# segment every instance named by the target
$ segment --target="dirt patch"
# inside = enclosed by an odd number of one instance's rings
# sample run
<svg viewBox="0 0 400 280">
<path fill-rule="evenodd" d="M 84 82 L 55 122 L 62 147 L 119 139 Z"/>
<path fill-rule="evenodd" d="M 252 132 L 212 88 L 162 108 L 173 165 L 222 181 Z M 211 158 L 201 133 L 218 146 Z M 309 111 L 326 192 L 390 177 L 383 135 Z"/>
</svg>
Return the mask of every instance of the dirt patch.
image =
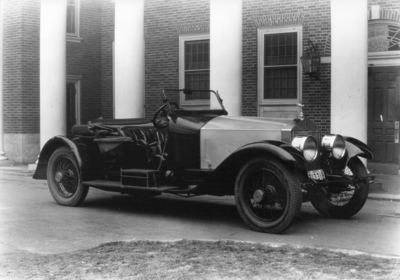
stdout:
<svg viewBox="0 0 400 280">
<path fill-rule="evenodd" d="M 68 253 L 49 255 L 28 254 L 7 259 L 0 263 L 0 279 L 7 279 L 400 279 L 400 259 L 392 258 L 383 258 L 360 254 L 349 254 L 337 251 L 288 246 L 274 246 L 262 244 L 241 243 L 230 241 L 193 241 L 184 240 L 173 242 L 140 241 L 107 243 L 93 249 Z"/>
</svg>

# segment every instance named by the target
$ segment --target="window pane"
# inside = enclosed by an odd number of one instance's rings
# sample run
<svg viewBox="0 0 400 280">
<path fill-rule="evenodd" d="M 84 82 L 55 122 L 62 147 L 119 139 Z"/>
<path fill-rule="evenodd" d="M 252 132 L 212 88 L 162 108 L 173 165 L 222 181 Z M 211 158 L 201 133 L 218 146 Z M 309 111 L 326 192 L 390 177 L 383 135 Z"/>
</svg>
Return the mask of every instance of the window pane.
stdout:
<svg viewBox="0 0 400 280">
<path fill-rule="evenodd" d="M 210 76 L 209 67 L 210 63 L 209 52 L 209 40 L 203 40 L 199 41 L 189 41 L 185 42 L 185 88 L 192 89 L 209 89 L 209 80 Z M 190 95 L 185 95 L 185 100 L 203 100 L 201 99 L 209 100 L 209 93 L 199 92 L 195 92 Z"/>
<path fill-rule="evenodd" d="M 277 34 L 265 35 L 264 56 L 264 65 L 267 66 L 282 65 L 297 64 L 297 33 L 288 33 L 286 34 Z"/>
<path fill-rule="evenodd" d="M 185 76 L 185 88 L 196 90 L 194 89 L 209 89 L 209 71 L 194 71 L 192 72 L 187 72 Z M 209 99 L 209 93 L 207 92 L 194 92 L 193 94 L 189 95 L 185 95 L 185 99 L 188 100 Z"/>
<path fill-rule="evenodd" d="M 76 31 L 76 22 L 75 13 L 76 9 L 75 0 L 68 0 L 67 11 L 67 33 L 75 33 Z"/>
<path fill-rule="evenodd" d="M 289 98 L 293 99 L 297 98 L 297 79 L 296 75 L 297 71 L 297 67 L 282 67 L 278 68 L 265 68 L 264 75 L 264 99 L 285 99 Z"/>
</svg>

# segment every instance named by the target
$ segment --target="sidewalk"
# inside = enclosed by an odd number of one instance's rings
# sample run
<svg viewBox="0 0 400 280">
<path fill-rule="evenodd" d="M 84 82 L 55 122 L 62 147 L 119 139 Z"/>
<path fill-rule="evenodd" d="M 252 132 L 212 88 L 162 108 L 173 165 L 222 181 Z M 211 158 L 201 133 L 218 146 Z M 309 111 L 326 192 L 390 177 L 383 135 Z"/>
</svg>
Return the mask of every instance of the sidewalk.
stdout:
<svg viewBox="0 0 400 280">
<path fill-rule="evenodd" d="M 375 174 L 375 179 L 374 183 L 370 185 L 369 199 L 381 200 L 396 201 L 400 201 L 400 176 L 393 175 L 379 174 Z M 34 165 L 19 165 L 18 164 L 11 166 L 0 166 L 0 171 L 4 171 L 6 174 L 22 176 L 32 176 L 34 172 Z"/>
</svg>

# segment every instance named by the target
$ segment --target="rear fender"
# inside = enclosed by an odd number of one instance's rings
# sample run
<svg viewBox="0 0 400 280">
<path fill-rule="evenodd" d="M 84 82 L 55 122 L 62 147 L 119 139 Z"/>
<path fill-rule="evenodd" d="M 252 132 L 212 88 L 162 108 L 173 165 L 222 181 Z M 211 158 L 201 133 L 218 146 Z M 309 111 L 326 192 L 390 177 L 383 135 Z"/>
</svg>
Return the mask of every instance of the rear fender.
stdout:
<svg viewBox="0 0 400 280">
<path fill-rule="evenodd" d="M 78 146 L 72 141 L 64 136 L 55 136 L 46 143 L 43 147 L 40 153 L 36 170 L 33 176 L 34 179 L 47 179 L 47 168 L 49 160 L 51 156 L 55 150 L 61 147 L 65 147 L 69 148 L 74 155 L 81 170 L 83 161 L 81 156 L 80 149 L 82 150 L 82 147 L 78 148 Z"/>
</svg>

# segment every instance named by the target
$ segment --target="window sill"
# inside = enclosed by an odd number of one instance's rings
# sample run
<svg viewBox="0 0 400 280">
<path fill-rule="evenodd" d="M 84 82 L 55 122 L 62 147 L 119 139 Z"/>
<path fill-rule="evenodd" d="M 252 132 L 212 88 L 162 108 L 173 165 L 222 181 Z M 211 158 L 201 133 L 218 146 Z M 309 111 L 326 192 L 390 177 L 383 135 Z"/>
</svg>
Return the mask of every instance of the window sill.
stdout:
<svg viewBox="0 0 400 280">
<path fill-rule="evenodd" d="M 67 42 L 74 42 L 79 43 L 83 41 L 83 38 L 75 36 L 68 36 L 67 34 Z"/>
<path fill-rule="evenodd" d="M 287 100 L 278 99 L 274 100 L 270 100 L 270 101 L 263 100 L 258 104 L 261 106 L 271 106 L 288 105 L 295 105 L 299 103 L 300 101 L 297 99 L 289 99 Z"/>
</svg>

